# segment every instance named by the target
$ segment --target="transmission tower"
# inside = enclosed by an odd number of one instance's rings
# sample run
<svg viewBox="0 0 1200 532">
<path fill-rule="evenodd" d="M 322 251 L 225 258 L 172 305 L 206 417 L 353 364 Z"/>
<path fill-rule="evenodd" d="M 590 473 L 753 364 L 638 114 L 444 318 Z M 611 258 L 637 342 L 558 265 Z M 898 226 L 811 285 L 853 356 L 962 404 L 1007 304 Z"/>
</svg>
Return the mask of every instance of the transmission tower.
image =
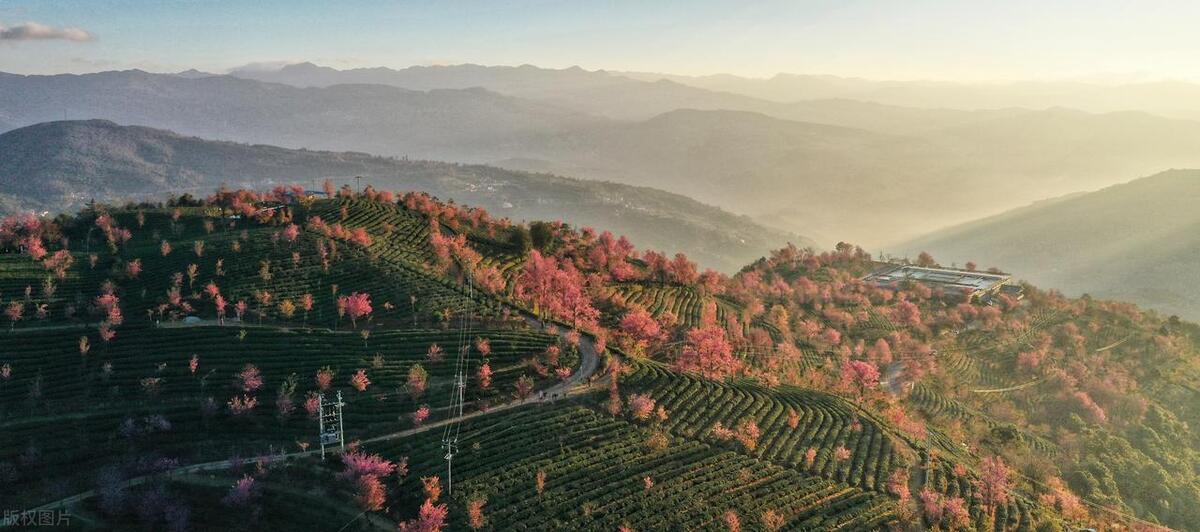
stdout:
<svg viewBox="0 0 1200 532">
<path fill-rule="evenodd" d="M 473 306 L 469 302 L 467 310 L 461 314 L 459 333 L 459 344 L 454 381 L 451 392 L 451 399 L 448 411 L 451 421 L 444 430 L 442 441 L 442 446 L 446 453 L 444 457 L 447 464 L 447 494 L 452 494 L 453 485 L 452 480 L 452 460 L 458 449 L 460 423 L 459 419 L 463 414 L 465 398 L 465 391 L 469 367 L 472 331 L 473 325 Z M 469 300 L 473 302 L 473 285 L 469 276 L 467 282 Z"/>
<path fill-rule="evenodd" d="M 337 391 L 336 401 L 328 400 L 323 392 L 319 396 L 320 405 L 319 426 L 319 438 L 322 460 L 325 460 L 326 448 L 335 444 L 344 449 L 344 436 L 342 416 L 342 409 L 345 404 L 342 399 L 341 391 Z"/>
</svg>

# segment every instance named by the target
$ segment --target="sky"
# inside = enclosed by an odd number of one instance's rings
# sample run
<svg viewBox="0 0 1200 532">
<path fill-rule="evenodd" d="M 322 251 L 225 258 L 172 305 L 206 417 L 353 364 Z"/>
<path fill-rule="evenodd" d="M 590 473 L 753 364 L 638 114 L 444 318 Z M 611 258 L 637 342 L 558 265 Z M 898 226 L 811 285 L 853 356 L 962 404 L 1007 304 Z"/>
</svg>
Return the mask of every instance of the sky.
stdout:
<svg viewBox="0 0 1200 532">
<path fill-rule="evenodd" d="M 1195 21 L 1200 20 L 1200 2 L 1091 0 L 1041 1 L 895 0 L 688 1 L 404 0 L 339 1 L 279 0 L 0 0 L 0 71 L 25 74 L 78 73 L 131 68 L 162 72 L 196 69 L 217 73 L 250 63 L 275 64 L 308 61 L 337 68 L 469 63 L 641 71 L 696 75 L 722 73 L 765 78 L 780 72 L 853 76 L 876 79 L 928 79 L 968 81 L 1177 79 L 1200 82 L 1200 38 L 1196 38 Z"/>
</svg>

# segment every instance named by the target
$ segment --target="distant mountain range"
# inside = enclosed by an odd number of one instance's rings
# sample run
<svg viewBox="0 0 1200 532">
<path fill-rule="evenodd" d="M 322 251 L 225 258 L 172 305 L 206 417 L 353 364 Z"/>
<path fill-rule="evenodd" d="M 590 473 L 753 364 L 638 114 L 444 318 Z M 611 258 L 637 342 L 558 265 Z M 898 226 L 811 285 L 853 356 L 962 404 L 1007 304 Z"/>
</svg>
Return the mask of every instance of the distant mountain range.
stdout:
<svg viewBox="0 0 1200 532">
<path fill-rule="evenodd" d="M 749 78 L 725 74 L 689 76 L 641 72 L 622 72 L 622 76 L 647 81 L 668 80 L 675 83 L 708 90 L 733 93 L 779 102 L 826 99 L 850 99 L 904 107 L 968 110 L 1014 108 L 1041 109 L 1055 107 L 1069 107 L 1095 113 L 1140 110 L 1175 118 L 1200 119 L 1200 84 L 1181 81 L 1146 80 L 973 82 L 875 80 L 824 75 L 808 75 L 783 73 L 767 78 Z"/>
<path fill-rule="evenodd" d="M 1060 108 L 974 111 L 908 108 L 852 100 L 775 101 L 690 86 L 671 80 L 646 81 L 611 72 L 523 67 L 459 66 L 345 70 L 303 64 L 272 71 L 242 71 L 220 76 L 196 72 L 157 74 L 134 71 L 62 76 L 20 76 L 0 74 L 0 126 L 12 128 L 52 120 L 97 118 L 166 129 L 207 138 L 282 146 L 499 165 L 664 189 L 755 218 L 761 223 L 815 238 L 826 246 L 843 239 L 873 247 L 906 240 L 935 229 L 996 213 L 1043 198 L 1103 186 L 1174 167 L 1200 167 L 1200 123 L 1135 112 L 1094 114 Z"/>
<path fill-rule="evenodd" d="M 237 187 L 264 188 L 276 184 L 297 183 L 317 189 L 324 178 L 357 186 L 371 184 L 383 190 L 424 190 L 436 196 L 483 207 L 497 215 L 519 220 L 554 219 L 628 235 L 643 245 L 672 252 L 685 251 L 705 266 L 731 271 L 790 241 L 804 247 L 813 242 L 778 230 L 765 228 L 749 220 L 682 196 L 648 188 L 514 171 L 492 167 L 378 157 L 361 153 L 293 150 L 270 146 L 211 141 L 151 128 L 122 126 L 105 120 L 42 123 L 0 134 L 0 211 L 23 209 L 61 211 L 77 208 L 93 199 L 107 202 L 150 198 L 161 199 L 170 194 L 207 194 L 222 184 Z"/>
<path fill-rule="evenodd" d="M 1093 192 L 1040 202 L 1007 213 L 943 230 L 897 247 L 896 252 L 913 256 L 924 249 L 944 264 L 975 260 L 981 267 L 996 266 L 1039 285 L 1056 287 L 1072 295 L 1087 293 L 1099 297 L 1129 301 L 1194 320 L 1200 318 L 1200 209 L 1200 170 L 1174 170 Z"/>
</svg>

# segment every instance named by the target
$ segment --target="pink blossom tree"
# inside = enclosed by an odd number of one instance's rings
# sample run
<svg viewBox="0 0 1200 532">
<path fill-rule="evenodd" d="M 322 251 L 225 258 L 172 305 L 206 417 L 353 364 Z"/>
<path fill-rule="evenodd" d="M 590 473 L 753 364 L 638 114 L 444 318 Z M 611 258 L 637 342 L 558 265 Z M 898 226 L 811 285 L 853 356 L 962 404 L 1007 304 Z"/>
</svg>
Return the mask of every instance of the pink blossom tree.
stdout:
<svg viewBox="0 0 1200 532">
<path fill-rule="evenodd" d="M 246 364 L 242 371 L 235 375 L 235 386 L 246 394 L 252 393 L 262 387 L 263 383 L 263 378 L 260 370 L 254 364 Z"/>
<path fill-rule="evenodd" d="M 998 455 L 982 459 L 979 470 L 981 476 L 973 482 L 980 500 L 987 510 L 988 515 L 994 517 L 997 507 L 1008 503 L 1010 496 L 1012 471 Z"/>
<path fill-rule="evenodd" d="M 676 367 L 683 371 L 699 373 L 707 378 L 719 380 L 735 373 L 741 367 L 741 362 L 733 356 L 732 347 L 726 338 L 726 333 L 724 328 L 714 325 L 690 330 L 687 334 L 687 340 L 675 363 Z"/>
<path fill-rule="evenodd" d="M 427 359 L 431 362 L 440 362 L 443 357 L 443 349 L 436 343 L 432 343 L 429 347 L 427 351 Z"/>
<path fill-rule="evenodd" d="M 314 378 L 314 381 L 319 390 L 324 391 L 328 390 L 331 387 L 334 376 L 333 371 L 327 366 L 317 371 Z"/>
<path fill-rule="evenodd" d="M 256 500 L 260 495 L 260 490 L 254 477 L 247 475 L 235 482 L 235 483 L 227 494 L 222 500 L 225 505 L 238 507 L 247 506 Z"/>
<path fill-rule="evenodd" d="M 854 360 L 846 362 L 842 367 L 841 374 L 841 385 L 846 388 L 856 390 L 859 397 L 862 397 L 867 391 L 878 387 L 880 374 L 876 366 L 867 362 Z"/>
<path fill-rule="evenodd" d="M 409 521 L 401 522 L 398 526 L 399 532 L 440 532 L 445 525 L 445 521 L 448 514 L 448 509 L 445 504 L 435 505 L 433 500 L 427 498 L 419 511 L 417 518 Z"/>
<path fill-rule="evenodd" d="M 412 419 L 415 427 L 420 427 L 429 417 L 431 412 L 428 405 L 421 405 L 417 410 L 412 413 Z"/>
<path fill-rule="evenodd" d="M 631 351 L 638 354 L 646 353 L 649 348 L 665 339 L 665 334 L 661 326 L 648 311 L 639 307 L 631 310 L 623 316 L 618 327 L 628 340 L 627 348 Z"/>
<path fill-rule="evenodd" d="M 415 401 L 423 395 L 427 388 L 428 372 L 419 364 L 415 364 L 409 368 L 406 383 L 406 389 L 411 397 Z"/>
<path fill-rule="evenodd" d="M 354 375 L 350 378 L 350 383 L 353 388 L 360 392 L 364 392 L 371 383 L 364 369 L 358 369 Z"/>
<path fill-rule="evenodd" d="M 355 292 L 348 296 L 341 296 L 338 300 L 339 307 L 344 306 L 346 314 L 351 318 L 353 327 L 357 329 L 357 320 L 361 318 L 369 316 L 372 312 L 372 308 L 369 294 L 364 293 Z"/>
<path fill-rule="evenodd" d="M 489 362 L 485 361 L 479 368 L 477 376 L 480 388 L 484 390 L 490 389 L 492 382 L 493 371 L 492 370 Z"/>
<path fill-rule="evenodd" d="M 368 454 L 358 451 L 351 451 L 341 455 L 344 468 L 342 472 L 338 474 L 338 478 L 354 482 L 365 476 L 386 477 L 396 471 L 396 464 L 376 454 Z"/>
<path fill-rule="evenodd" d="M 627 402 L 631 414 L 635 419 L 644 421 L 650 418 L 654 411 L 655 407 L 655 400 L 648 395 L 635 393 L 630 395 Z"/>
</svg>

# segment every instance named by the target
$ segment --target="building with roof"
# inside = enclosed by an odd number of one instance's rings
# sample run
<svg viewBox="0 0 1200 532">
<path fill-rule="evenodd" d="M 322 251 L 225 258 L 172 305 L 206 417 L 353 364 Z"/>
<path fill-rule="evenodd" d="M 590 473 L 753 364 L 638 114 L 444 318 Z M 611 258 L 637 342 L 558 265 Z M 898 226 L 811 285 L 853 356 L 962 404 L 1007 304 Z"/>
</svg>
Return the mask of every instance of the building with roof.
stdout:
<svg viewBox="0 0 1200 532">
<path fill-rule="evenodd" d="M 882 288 L 899 289 L 909 283 L 920 283 L 934 290 L 940 290 L 946 294 L 959 294 L 969 301 L 989 302 L 1002 293 L 1019 299 L 1023 296 L 1021 286 L 1011 283 L 1011 276 L 1001 273 L 991 273 L 943 268 L 925 267 L 903 264 L 890 264 L 864 277 L 864 281 Z"/>
</svg>

